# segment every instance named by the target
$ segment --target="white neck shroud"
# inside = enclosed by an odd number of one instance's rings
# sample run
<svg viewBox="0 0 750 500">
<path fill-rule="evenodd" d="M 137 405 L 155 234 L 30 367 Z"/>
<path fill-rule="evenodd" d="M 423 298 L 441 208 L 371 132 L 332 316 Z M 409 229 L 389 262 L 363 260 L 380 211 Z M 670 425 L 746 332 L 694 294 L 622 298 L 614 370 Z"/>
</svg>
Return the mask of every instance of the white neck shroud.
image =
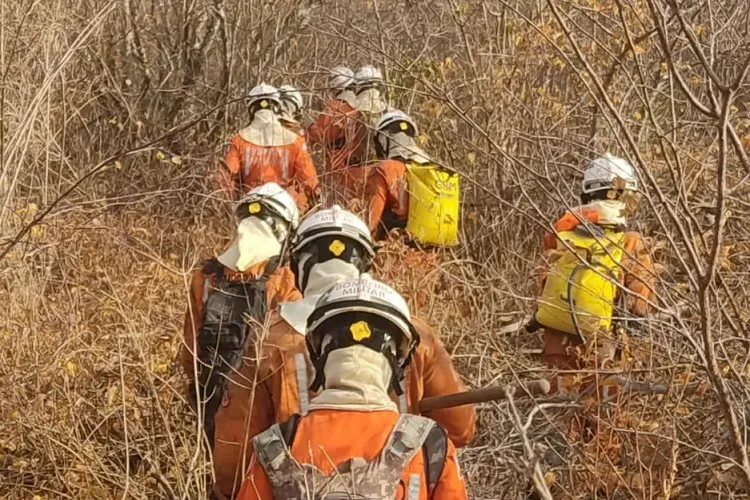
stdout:
<svg viewBox="0 0 750 500">
<path fill-rule="evenodd" d="M 304 298 L 298 301 L 281 303 L 279 313 L 281 317 L 300 334 L 305 335 L 307 320 L 313 310 L 318 300 L 325 292 L 338 283 L 359 277 L 360 271 L 355 265 L 339 259 L 331 259 L 325 262 L 313 265 L 308 274 L 307 284 L 303 294 Z M 299 267 L 304 269 L 304 263 L 310 256 L 305 256 L 300 260 Z"/>
<path fill-rule="evenodd" d="M 231 270 L 242 272 L 254 265 L 267 260 L 280 254 L 282 246 L 268 223 L 256 217 L 247 217 L 238 223 L 237 236 L 234 242 L 218 257 L 218 261 Z"/>
<path fill-rule="evenodd" d="M 390 399 L 389 392 L 392 373 L 390 364 L 384 355 L 362 345 L 355 345 L 350 347 L 334 350 L 329 356 L 324 368 L 325 378 L 324 388 L 318 396 L 312 399 L 309 410 L 322 409 L 330 409 L 356 411 L 382 411 L 386 410 L 397 411 L 397 405 Z"/>
<path fill-rule="evenodd" d="M 284 146 L 292 144 L 297 140 L 298 135 L 283 126 L 278 117 L 272 110 L 266 109 L 262 109 L 255 112 L 253 119 L 250 125 L 239 132 L 240 137 L 246 141 L 259 146 Z"/>
<path fill-rule="evenodd" d="M 599 215 L 599 225 L 627 225 L 627 217 L 623 215 L 626 209 L 626 205 L 623 201 L 617 200 L 597 200 L 581 208 L 591 210 L 596 210 Z"/>
</svg>

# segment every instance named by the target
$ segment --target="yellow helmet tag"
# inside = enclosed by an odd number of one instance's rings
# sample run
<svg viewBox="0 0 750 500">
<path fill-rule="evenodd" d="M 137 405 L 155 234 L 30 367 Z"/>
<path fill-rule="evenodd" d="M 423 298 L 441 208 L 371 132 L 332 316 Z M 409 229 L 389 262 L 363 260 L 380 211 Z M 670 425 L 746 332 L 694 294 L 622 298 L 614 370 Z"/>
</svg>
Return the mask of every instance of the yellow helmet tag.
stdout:
<svg viewBox="0 0 750 500">
<path fill-rule="evenodd" d="M 358 322 L 354 323 L 350 326 L 350 330 L 352 334 L 352 338 L 356 341 L 361 341 L 370 337 L 371 335 L 371 331 L 367 322 L 363 321 Z"/>
<path fill-rule="evenodd" d="M 251 214 L 256 214 L 260 212 L 261 211 L 261 207 L 260 203 L 256 202 L 252 202 L 248 207 L 248 212 Z"/>
<path fill-rule="evenodd" d="M 400 128 L 402 131 L 406 131 L 408 128 L 408 124 L 405 122 L 401 122 L 400 124 Z"/>
<path fill-rule="evenodd" d="M 339 240 L 334 240 L 329 246 L 329 250 L 334 256 L 339 257 L 346 249 L 346 245 L 342 242 Z"/>
<path fill-rule="evenodd" d="M 267 100 L 262 100 L 260 103 L 261 108 L 268 108 L 269 106 L 269 104 Z"/>
</svg>

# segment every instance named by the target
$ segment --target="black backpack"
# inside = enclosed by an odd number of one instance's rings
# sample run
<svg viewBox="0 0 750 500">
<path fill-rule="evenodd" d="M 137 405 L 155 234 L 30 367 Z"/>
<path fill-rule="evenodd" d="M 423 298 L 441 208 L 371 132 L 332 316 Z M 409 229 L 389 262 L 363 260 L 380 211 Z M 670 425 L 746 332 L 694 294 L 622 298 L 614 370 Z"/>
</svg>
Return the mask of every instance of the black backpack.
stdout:
<svg viewBox="0 0 750 500">
<path fill-rule="evenodd" d="M 278 267 L 279 260 L 275 258 L 270 260 L 262 276 L 255 278 L 244 279 L 241 275 L 227 277 L 224 272 L 224 266 L 215 259 L 211 259 L 203 264 L 203 274 L 215 276 L 213 285 L 204 292 L 204 312 L 197 340 L 198 354 L 198 405 L 203 408 L 205 434 L 213 447 L 215 427 L 214 417 L 220 406 L 226 389 L 228 379 L 232 373 L 241 367 L 243 356 L 248 346 L 254 342 L 259 328 L 263 328 L 268 312 L 266 285 L 269 277 Z"/>
</svg>

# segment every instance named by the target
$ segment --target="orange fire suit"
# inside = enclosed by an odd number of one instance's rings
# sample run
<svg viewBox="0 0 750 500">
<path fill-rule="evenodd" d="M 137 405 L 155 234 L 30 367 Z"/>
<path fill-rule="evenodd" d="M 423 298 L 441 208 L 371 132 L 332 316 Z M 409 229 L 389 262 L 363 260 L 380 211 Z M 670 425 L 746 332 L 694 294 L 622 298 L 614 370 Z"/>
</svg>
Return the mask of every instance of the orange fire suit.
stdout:
<svg viewBox="0 0 750 500">
<path fill-rule="evenodd" d="M 184 340 L 181 350 L 181 363 L 188 376 L 192 378 L 194 374 L 194 356 L 195 340 L 200 329 L 203 317 L 205 298 L 209 290 L 215 283 L 215 274 L 205 274 L 205 270 L 201 268 L 193 273 L 191 280 L 189 302 L 184 321 Z M 278 267 L 270 276 L 266 284 L 266 291 L 269 310 L 275 309 L 280 302 L 299 300 L 302 296 L 296 288 L 294 275 L 288 267 Z M 234 272 L 225 267 L 224 271 L 226 277 L 241 274 L 245 277 L 261 277 L 265 271 L 269 261 L 265 261 L 252 266 L 242 273 Z"/>
<path fill-rule="evenodd" d="M 361 193 L 364 182 L 368 169 L 362 172 L 348 172 L 352 168 L 358 168 L 368 162 L 369 137 L 368 121 L 364 114 L 355 109 L 350 103 L 344 100 L 335 99 L 328 104 L 308 130 L 309 141 L 311 146 L 319 145 L 323 147 L 325 158 L 325 174 L 337 199 L 349 200 Z"/>
<path fill-rule="evenodd" d="M 309 363 L 304 337 L 278 316 L 271 321 L 255 376 L 256 365 L 245 363 L 238 376 L 244 383 L 229 383 L 227 391 L 229 404 L 219 409 L 215 417 L 216 433 L 213 458 L 216 478 L 215 489 L 228 496 L 236 487 L 242 476 L 249 453 L 251 439 L 274 423 L 283 422 L 296 413 L 302 413 L 301 397 L 309 400 L 308 391 L 299 392 L 300 383 L 307 387 L 312 380 L 308 368 Z M 422 340 L 407 370 L 405 385 L 405 396 L 396 404 L 405 405 L 409 413 L 419 414 L 418 405 L 422 398 L 452 394 L 466 390 L 452 366 L 449 355 L 431 328 L 424 322 L 416 318 L 412 321 Z M 472 405 L 430 411 L 424 415 L 434 420 L 444 428 L 452 442 L 459 447 L 467 445 L 475 434 L 476 414 Z M 255 389 L 247 381 L 257 378 L 258 384 Z"/>
<path fill-rule="evenodd" d="M 637 316 L 647 316 L 651 309 L 649 302 L 655 298 L 655 273 L 653 263 L 640 234 L 636 232 L 626 232 L 623 243 L 624 255 L 621 265 L 625 271 L 622 280 L 623 285 L 635 295 L 626 296 L 626 304 L 631 313 Z M 566 370 L 579 370 L 584 368 L 585 362 L 581 357 L 580 349 L 584 342 L 577 336 L 550 329 L 544 329 L 544 360 L 548 367 Z M 567 213 L 553 225 L 556 232 L 572 231 L 580 222 L 579 217 L 594 224 L 599 223 L 599 213 L 593 209 L 585 209 L 577 211 L 578 217 L 573 213 Z M 546 233 L 544 239 L 544 251 L 557 249 L 557 238 L 554 233 Z M 543 271 L 542 281 L 546 278 L 546 271 Z"/>
<path fill-rule="evenodd" d="M 388 233 L 391 229 L 405 227 L 408 219 L 409 195 L 406 174 L 406 166 L 403 162 L 393 159 L 388 159 L 382 161 L 375 166 L 366 183 L 365 197 L 368 208 L 368 225 L 372 234 L 381 236 Z"/>
<path fill-rule="evenodd" d="M 377 458 L 387 441 L 399 417 L 396 411 L 355 411 L 315 410 L 300 419 L 296 434 L 290 450 L 291 455 L 299 462 L 313 464 L 325 474 L 333 474 L 335 464 L 340 464 L 354 457 L 360 457 L 369 462 Z M 411 475 L 421 476 L 419 500 L 436 499 L 459 500 L 468 498 L 464 482 L 461 478 L 453 444 L 449 441 L 442 474 L 430 498 L 428 494 L 423 453 L 416 453 L 403 472 L 396 499 L 407 499 L 406 485 L 410 484 Z M 262 467 L 253 456 L 247 477 L 236 500 L 270 500 L 275 498 L 268 476 Z"/>
<path fill-rule="evenodd" d="M 319 182 L 315 167 L 306 145 L 304 137 L 300 136 L 291 144 L 280 146 L 261 146 L 248 142 L 238 134 L 233 138 L 225 156 L 225 162 L 228 168 L 228 173 L 232 178 L 232 183 L 235 187 L 238 179 L 244 193 L 267 182 L 275 182 L 284 188 L 292 195 L 301 211 L 305 211 L 308 207 L 309 198 L 317 194 Z"/>
</svg>

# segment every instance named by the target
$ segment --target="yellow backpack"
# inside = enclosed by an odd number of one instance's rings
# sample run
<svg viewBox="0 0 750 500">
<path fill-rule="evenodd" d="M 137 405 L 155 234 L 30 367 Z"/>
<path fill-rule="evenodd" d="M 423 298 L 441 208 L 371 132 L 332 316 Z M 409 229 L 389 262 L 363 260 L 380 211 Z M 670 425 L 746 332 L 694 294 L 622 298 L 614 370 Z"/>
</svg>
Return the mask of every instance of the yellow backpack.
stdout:
<svg viewBox="0 0 750 500">
<path fill-rule="evenodd" d="M 585 228 L 580 226 L 575 230 L 558 233 L 558 258 L 552 263 L 541 295 L 538 300 L 536 319 L 543 326 L 566 333 L 581 335 L 583 339 L 597 331 L 608 331 L 611 326 L 614 309 L 618 294 L 618 287 L 622 274 L 621 265 L 625 233 L 604 229 L 598 237 L 593 235 Z M 567 243 L 575 252 L 570 251 L 563 242 Z"/>
<path fill-rule="evenodd" d="M 409 234 L 417 241 L 426 244 L 441 246 L 451 246 L 458 243 L 459 206 L 459 177 L 457 172 L 453 172 L 434 164 L 420 164 L 410 161 L 406 166 L 409 195 L 408 219 L 406 229 Z"/>
</svg>

